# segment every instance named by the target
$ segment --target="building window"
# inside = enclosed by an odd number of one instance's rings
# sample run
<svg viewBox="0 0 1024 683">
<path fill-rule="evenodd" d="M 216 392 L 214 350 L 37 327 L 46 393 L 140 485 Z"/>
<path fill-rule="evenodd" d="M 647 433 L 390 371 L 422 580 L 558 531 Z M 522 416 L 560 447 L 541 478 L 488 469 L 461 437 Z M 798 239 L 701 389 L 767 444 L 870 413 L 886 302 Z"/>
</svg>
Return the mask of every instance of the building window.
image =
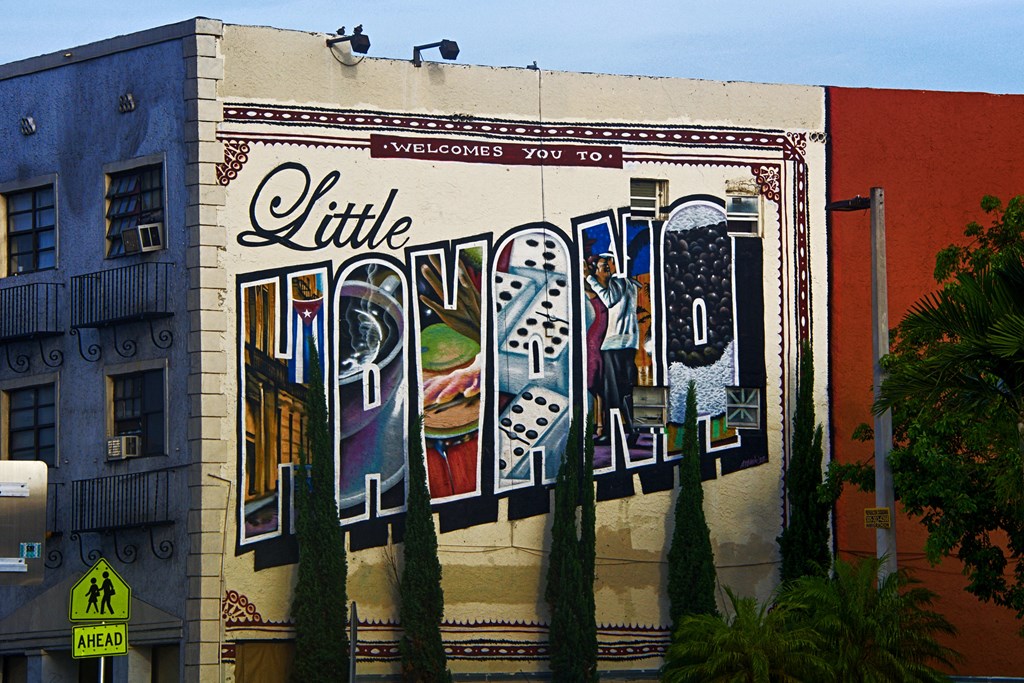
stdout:
<svg viewBox="0 0 1024 683">
<path fill-rule="evenodd" d="M 140 455 L 165 455 L 164 374 L 163 368 L 138 372 L 112 376 L 113 416 L 113 436 L 135 435 L 140 437 Z"/>
<path fill-rule="evenodd" d="M 11 193 L 4 195 L 6 206 L 6 231 L 8 264 L 7 274 L 25 273 L 54 268 L 56 253 L 56 221 L 55 194 L 53 184 Z"/>
<path fill-rule="evenodd" d="M 760 428 L 760 390 L 756 388 L 732 387 L 726 387 L 726 421 L 728 429 L 743 428 Z"/>
<path fill-rule="evenodd" d="M 729 232 L 757 235 L 759 230 L 760 199 L 756 196 L 736 195 L 727 197 L 726 209 Z"/>
<path fill-rule="evenodd" d="M 163 164 L 154 164 L 109 174 L 109 183 L 107 193 L 107 238 L 108 242 L 107 257 L 114 257 L 137 252 L 163 248 Z"/>
<path fill-rule="evenodd" d="M 667 180 L 631 178 L 630 183 L 630 212 L 633 217 L 646 217 L 663 219 L 662 209 L 665 205 L 667 194 Z"/>
<path fill-rule="evenodd" d="M 36 460 L 43 461 L 53 467 L 56 463 L 56 420 L 55 383 L 44 384 L 13 389 L 6 392 L 8 412 L 7 416 L 8 434 L 7 453 L 10 460 Z"/>
</svg>

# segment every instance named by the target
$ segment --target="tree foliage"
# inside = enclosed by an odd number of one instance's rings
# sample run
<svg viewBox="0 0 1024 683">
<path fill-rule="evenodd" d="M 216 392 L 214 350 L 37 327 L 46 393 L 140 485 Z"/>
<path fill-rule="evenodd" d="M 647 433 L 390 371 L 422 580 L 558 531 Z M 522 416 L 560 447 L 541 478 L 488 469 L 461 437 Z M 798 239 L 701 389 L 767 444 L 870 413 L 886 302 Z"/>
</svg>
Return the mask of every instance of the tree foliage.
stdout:
<svg viewBox="0 0 1024 683">
<path fill-rule="evenodd" d="M 697 418 L 696 384 L 692 381 L 688 384 L 683 429 L 683 457 L 679 467 L 680 484 L 675 509 L 675 525 L 668 555 L 668 594 L 670 605 L 670 616 L 674 630 L 684 616 L 698 614 L 717 615 L 715 592 L 717 579 L 709 530 L 703 508 L 703 491 L 700 470 L 700 451 Z"/>
<path fill-rule="evenodd" d="M 555 486 L 555 503 L 552 524 L 552 536 L 545 592 L 545 598 L 550 610 L 549 641 L 550 665 L 555 680 L 571 683 L 583 683 L 597 680 L 596 661 L 597 650 L 594 594 L 593 590 L 596 552 L 594 523 L 595 519 L 592 465 L 593 459 L 592 444 L 584 448 L 585 472 L 581 478 L 579 458 L 581 449 L 579 419 L 573 419 Z M 581 528 L 577 529 L 577 509 L 582 499 Z M 592 442 L 591 429 L 588 424 L 587 443 Z"/>
<path fill-rule="evenodd" d="M 598 651 L 596 613 L 596 600 L 594 590 L 596 578 L 596 504 L 594 484 L 594 428 L 592 415 L 586 421 L 586 430 L 583 441 L 583 471 L 581 476 L 580 505 L 580 539 L 579 546 L 582 580 L 581 590 L 585 604 L 581 617 L 582 639 L 581 637 L 583 664 L 589 680 L 597 680 L 597 657 Z"/>
<path fill-rule="evenodd" d="M 313 360 L 304 405 L 307 420 L 306 441 L 300 448 L 300 465 L 295 488 L 297 513 L 296 530 L 299 549 L 298 575 L 292 605 L 292 615 L 296 630 L 296 651 L 292 674 L 292 681 L 310 682 L 347 680 L 349 667 L 349 646 L 346 628 L 347 602 L 347 562 L 343 529 L 340 525 L 335 495 L 335 470 L 323 381 L 318 355 L 315 351 L 310 354 Z"/>
<path fill-rule="evenodd" d="M 408 492 L 403 555 L 403 568 L 399 587 L 400 603 L 400 618 L 404 632 L 400 644 L 402 680 L 411 683 L 434 683 L 451 680 L 440 629 L 444 610 L 443 590 L 441 585 L 442 573 L 426 475 L 422 437 L 422 418 L 418 416 L 411 421 L 408 454 Z"/>
<path fill-rule="evenodd" d="M 934 595 L 918 586 L 905 572 L 890 574 L 879 589 L 876 583 L 879 560 L 872 558 L 853 565 L 837 560 L 834 577 L 808 575 L 782 585 L 772 604 L 759 605 L 753 598 L 740 598 L 727 589 L 733 616 L 689 615 L 682 618 L 666 656 L 662 680 L 671 683 L 701 683 L 717 681 L 747 681 L 753 683 L 935 683 L 948 680 L 936 667 L 950 665 L 959 655 L 938 642 L 937 636 L 955 634 L 947 619 L 930 609 Z"/>
<path fill-rule="evenodd" d="M 981 206 L 993 217 L 990 228 L 972 222 L 965 231 L 969 243 L 941 250 L 936 260 L 935 276 L 942 289 L 917 301 L 896 329 L 891 353 L 883 362 L 887 374 L 875 410 L 892 409 L 895 446 L 889 457 L 896 494 L 907 511 L 918 517 L 929 532 L 925 548 L 930 562 L 937 563 L 947 554 L 955 554 L 964 564 L 968 582 L 967 590 L 979 597 L 1016 610 L 1018 618 L 1024 617 L 1024 480 L 1021 473 L 1024 448 L 1024 295 L 1024 197 L 1015 197 L 1004 208 L 996 198 L 986 197 Z"/>
<path fill-rule="evenodd" d="M 707 683 L 713 681 L 748 681 L 752 683 L 773 683 L 777 681 L 819 683 L 835 679 L 821 647 L 823 640 L 815 630 L 793 618 L 795 605 L 784 600 L 775 605 L 759 605 L 754 598 L 739 598 L 731 589 L 725 588 L 733 616 L 725 618 L 711 614 L 689 615 L 682 618 L 666 656 L 662 679 L 666 683 Z"/>
<path fill-rule="evenodd" d="M 822 483 L 822 466 L 823 456 L 822 439 L 823 431 L 815 416 L 813 387 L 814 379 L 813 356 L 810 344 L 806 341 L 801 344 L 797 390 L 797 403 L 793 421 L 792 453 L 786 476 L 786 485 L 789 502 L 789 520 L 778 540 L 782 559 L 781 578 L 785 582 L 807 575 L 824 575 L 828 570 L 831 560 L 829 545 L 829 505 L 820 498 L 818 490 Z"/>
<path fill-rule="evenodd" d="M 837 559 L 834 577 L 814 576 L 803 577 L 784 588 L 779 601 L 794 607 L 797 623 L 809 626 L 823 638 L 822 651 L 827 655 L 836 680 L 845 683 L 937 683 L 949 680 L 935 666 L 950 666 L 960 655 L 938 642 L 938 635 L 953 636 L 957 631 L 942 615 L 930 609 L 935 594 L 923 588 L 905 570 L 887 575 L 880 586 L 876 582 L 881 561 L 876 558 L 867 558 L 854 565 Z"/>
</svg>

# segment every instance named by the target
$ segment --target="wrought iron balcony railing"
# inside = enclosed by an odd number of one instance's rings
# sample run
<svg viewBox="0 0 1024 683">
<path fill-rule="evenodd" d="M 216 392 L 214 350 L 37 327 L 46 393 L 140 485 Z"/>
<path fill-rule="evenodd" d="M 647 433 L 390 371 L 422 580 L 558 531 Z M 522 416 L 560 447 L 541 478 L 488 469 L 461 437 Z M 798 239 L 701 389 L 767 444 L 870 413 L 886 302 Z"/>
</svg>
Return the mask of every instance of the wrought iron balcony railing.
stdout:
<svg viewBox="0 0 1024 683">
<path fill-rule="evenodd" d="M 0 289 L 0 342 L 9 342 L 55 336 L 63 333 L 58 323 L 59 305 L 59 283 L 32 283 Z"/>
<path fill-rule="evenodd" d="M 74 329 L 104 327 L 125 322 L 151 320 L 172 315 L 168 301 L 169 279 L 172 263 L 140 263 L 72 277 L 71 283 L 72 315 L 71 325 Z"/>
<path fill-rule="evenodd" d="M 78 542 L 79 555 L 84 565 L 90 566 L 104 553 L 95 547 L 87 552 L 84 536 L 94 532 L 103 537 L 112 536 L 114 552 L 122 562 L 131 563 L 137 559 L 138 549 L 136 542 L 139 533 L 148 533 L 150 547 L 154 556 L 165 561 L 173 555 L 174 545 L 172 539 L 156 540 L 154 529 L 168 527 L 174 523 L 170 497 L 172 480 L 177 470 L 173 468 L 72 481 L 69 540 Z M 131 542 L 124 540 L 126 534 Z"/>
<path fill-rule="evenodd" d="M 104 532 L 130 528 L 149 527 L 174 523 L 170 506 L 170 483 L 175 472 L 172 468 L 152 471 L 72 481 L 71 532 Z"/>
</svg>

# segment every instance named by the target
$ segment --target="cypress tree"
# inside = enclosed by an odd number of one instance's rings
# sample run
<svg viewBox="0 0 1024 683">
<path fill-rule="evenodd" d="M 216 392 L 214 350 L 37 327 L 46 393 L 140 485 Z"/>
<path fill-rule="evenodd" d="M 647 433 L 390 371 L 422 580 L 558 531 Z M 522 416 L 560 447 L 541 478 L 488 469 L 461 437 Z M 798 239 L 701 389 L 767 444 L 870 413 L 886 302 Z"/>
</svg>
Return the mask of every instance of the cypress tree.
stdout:
<svg viewBox="0 0 1024 683">
<path fill-rule="evenodd" d="M 412 683 L 434 683 L 451 680 L 440 629 L 444 610 L 443 590 L 441 585 L 442 571 L 437 552 L 438 548 L 426 475 L 422 437 L 422 415 L 411 420 L 408 453 L 408 492 L 403 555 L 403 569 L 400 584 L 400 618 L 404 632 L 400 643 L 402 680 Z"/>
<path fill-rule="evenodd" d="M 581 507 L 579 552 L 581 565 L 582 583 L 581 589 L 584 601 L 583 612 L 580 616 L 582 629 L 581 644 L 583 650 L 581 654 L 587 680 L 597 681 L 597 656 L 598 650 L 596 616 L 596 603 L 594 591 L 596 576 L 596 507 L 593 470 L 594 466 L 593 419 L 592 415 L 587 418 L 584 440 L 580 503 Z"/>
<path fill-rule="evenodd" d="M 594 671 L 588 671 L 587 620 L 588 607 L 593 603 L 591 582 L 591 598 L 589 604 L 586 596 L 583 559 L 577 529 L 576 510 L 580 492 L 580 438 L 579 421 L 573 419 L 555 486 L 555 503 L 552 525 L 552 537 L 545 596 L 550 609 L 549 638 L 550 665 L 554 680 L 567 683 L 585 683 L 594 680 Z M 589 620 L 594 619 L 591 607 Z"/>
<path fill-rule="evenodd" d="M 823 436 L 822 426 L 816 423 L 813 393 L 814 368 L 810 343 L 805 341 L 801 344 L 797 390 L 797 403 L 793 421 L 792 455 L 786 477 L 786 483 L 789 502 L 789 523 L 778 538 L 782 562 L 781 579 L 785 582 L 807 575 L 825 576 L 831 564 L 829 544 L 829 505 L 820 499 L 818 490 L 822 482 Z"/>
<path fill-rule="evenodd" d="M 307 425 L 305 442 L 300 448 L 300 466 L 295 488 L 297 513 L 296 528 L 299 551 L 298 575 L 292 605 L 292 614 L 296 630 L 296 649 L 292 675 L 292 681 L 305 683 L 323 681 L 348 681 L 349 646 L 346 628 L 347 604 L 347 563 L 344 534 L 340 524 L 335 495 L 335 472 L 324 386 L 318 355 L 314 347 L 311 354 L 312 364 L 304 404 Z"/>
<path fill-rule="evenodd" d="M 703 509 L 703 492 L 700 471 L 700 450 L 697 420 L 697 401 L 695 383 L 691 380 L 687 389 L 683 434 L 683 457 L 679 467 L 680 484 L 675 509 L 675 526 L 668 556 L 668 592 L 673 634 L 684 616 L 705 614 L 718 615 L 715 594 L 717 580 L 710 534 Z"/>
</svg>

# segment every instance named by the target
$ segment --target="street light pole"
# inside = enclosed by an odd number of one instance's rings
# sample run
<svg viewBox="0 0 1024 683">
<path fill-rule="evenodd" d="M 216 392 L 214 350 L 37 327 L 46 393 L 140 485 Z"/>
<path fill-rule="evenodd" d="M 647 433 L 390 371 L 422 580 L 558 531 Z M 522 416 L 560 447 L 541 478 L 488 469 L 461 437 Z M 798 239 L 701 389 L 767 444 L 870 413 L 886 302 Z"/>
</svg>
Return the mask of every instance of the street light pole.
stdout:
<svg viewBox="0 0 1024 683">
<path fill-rule="evenodd" d="M 851 199 L 832 202 L 826 205 L 826 211 L 854 211 L 870 209 L 871 227 L 872 311 L 873 331 L 873 381 L 875 402 L 879 399 L 884 375 L 880 361 L 889 351 L 884 198 L 884 190 L 880 187 L 873 187 L 869 199 L 859 196 Z M 891 468 L 888 458 L 892 445 L 891 411 L 887 409 L 874 417 L 875 507 L 885 512 L 880 523 L 876 520 L 872 524 L 876 531 L 876 553 L 879 560 L 878 580 L 880 586 L 884 579 L 897 570 L 895 516 L 895 499 Z"/>
<path fill-rule="evenodd" d="M 873 347 L 873 371 L 874 399 L 878 401 L 884 376 L 880 359 L 889 352 L 886 250 L 884 188 L 872 187 L 870 198 L 872 289 Z M 876 552 L 880 562 L 878 579 L 880 585 L 885 578 L 897 570 L 894 488 L 891 469 L 888 458 L 893 443 L 891 415 L 889 408 L 874 417 L 875 500 L 876 507 L 889 509 L 889 525 L 876 528 Z"/>
</svg>

